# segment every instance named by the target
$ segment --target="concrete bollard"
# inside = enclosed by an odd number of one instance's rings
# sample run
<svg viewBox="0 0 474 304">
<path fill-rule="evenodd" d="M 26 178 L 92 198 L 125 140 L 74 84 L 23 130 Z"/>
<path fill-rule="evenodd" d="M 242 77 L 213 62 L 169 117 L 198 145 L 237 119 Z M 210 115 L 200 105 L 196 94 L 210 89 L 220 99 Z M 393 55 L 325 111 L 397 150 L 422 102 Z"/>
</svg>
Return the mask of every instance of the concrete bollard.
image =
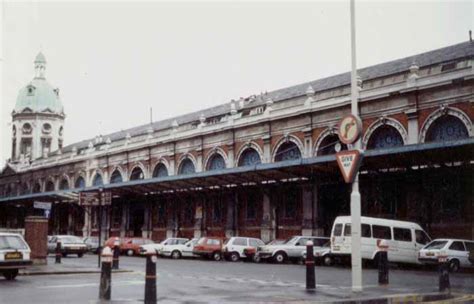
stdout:
<svg viewBox="0 0 474 304">
<path fill-rule="evenodd" d="M 381 285 L 388 285 L 389 283 L 389 275 L 388 254 L 388 244 L 385 240 L 377 241 L 377 245 L 380 251 L 379 250 L 378 256 L 379 254 L 378 265 L 378 284 Z"/>
<path fill-rule="evenodd" d="M 111 276 L 112 256 L 112 252 L 109 247 L 105 247 L 102 251 L 101 258 L 101 273 L 99 293 L 99 300 L 111 300 Z"/>
<path fill-rule="evenodd" d="M 60 264 L 61 262 L 62 253 L 61 250 L 61 242 L 59 241 L 58 240 L 56 244 L 55 255 L 55 262 L 56 264 Z"/>
<path fill-rule="evenodd" d="M 439 291 L 442 292 L 446 291 L 446 290 L 450 291 L 449 267 L 448 259 L 446 255 L 443 254 L 438 256 L 438 263 L 439 283 Z"/>
<path fill-rule="evenodd" d="M 120 242 L 118 237 L 116 237 L 114 241 L 113 256 L 113 264 L 112 268 L 115 269 L 119 269 L 119 265 L 120 247 Z"/>
<path fill-rule="evenodd" d="M 145 301 L 144 299 L 145 304 L 153 304 L 157 302 L 156 278 L 156 266 L 157 258 L 156 253 L 152 252 L 153 253 L 147 253 L 146 258 L 146 264 L 145 287 Z"/>
<path fill-rule="evenodd" d="M 306 268 L 306 290 L 308 291 L 312 291 L 314 292 L 316 288 L 315 271 L 315 264 L 313 248 L 313 243 L 312 241 L 308 241 L 306 245 Z"/>
</svg>

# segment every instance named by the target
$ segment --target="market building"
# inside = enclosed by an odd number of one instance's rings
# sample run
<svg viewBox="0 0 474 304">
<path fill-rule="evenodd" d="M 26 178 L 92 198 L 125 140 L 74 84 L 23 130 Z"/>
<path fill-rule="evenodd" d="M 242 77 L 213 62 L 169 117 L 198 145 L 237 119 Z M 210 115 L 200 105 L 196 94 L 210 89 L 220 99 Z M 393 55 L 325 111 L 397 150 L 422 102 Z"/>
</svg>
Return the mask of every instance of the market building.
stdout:
<svg viewBox="0 0 474 304">
<path fill-rule="evenodd" d="M 339 142 L 336 127 L 341 118 L 350 112 L 350 72 L 286 88 L 234 100 L 218 106 L 63 146 L 63 124 L 66 117 L 58 92 L 45 80 L 46 59 L 41 53 L 35 60 L 36 77 L 19 92 L 16 106 L 12 113 L 12 156 L 0 174 L 0 228 L 18 228 L 23 226 L 25 216 L 39 213 L 33 207 L 33 201 L 53 202 L 49 224 L 50 234 L 98 235 L 101 226 L 102 236 L 142 236 L 160 240 L 168 236 L 198 237 L 204 235 L 223 236 L 240 235 L 260 237 L 265 241 L 297 235 L 329 235 L 335 216 L 349 214 L 349 186 L 344 183 L 335 160 L 335 147 L 348 148 Z M 469 41 L 428 52 L 364 68 L 358 70 L 360 95 L 359 110 L 363 125 L 362 143 L 365 155 L 360 171 L 360 184 L 363 215 L 419 222 L 434 237 L 474 238 L 473 164 L 474 158 L 474 43 Z M 81 204 L 81 193 L 111 193 L 111 206 L 90 206 Z"/>
</svg>

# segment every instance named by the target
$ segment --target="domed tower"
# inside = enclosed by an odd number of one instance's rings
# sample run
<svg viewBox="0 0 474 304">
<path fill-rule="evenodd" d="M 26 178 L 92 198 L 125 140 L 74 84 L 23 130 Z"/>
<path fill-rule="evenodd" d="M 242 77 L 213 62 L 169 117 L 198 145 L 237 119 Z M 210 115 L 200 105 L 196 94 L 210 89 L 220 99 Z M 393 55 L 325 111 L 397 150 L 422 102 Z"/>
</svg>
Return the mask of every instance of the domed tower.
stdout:
<svg viewBox="0 0 474 304">
<path fill-rule="evenodd" d="M 41 157 L 47 157 L 48 153 L 62 148 L 63 142 L 64 121 L 65 117 L 63 106 L 59 97 L 59 89 L 52 87 L 45 79 L 46 61 L 44 55 L 40 52 L 34 61 L 35 73 L 35 78 L 19 91 L 15 107 L 12 113 L 12 161 L 24 159 L 35 159 Z"/>
</svg>

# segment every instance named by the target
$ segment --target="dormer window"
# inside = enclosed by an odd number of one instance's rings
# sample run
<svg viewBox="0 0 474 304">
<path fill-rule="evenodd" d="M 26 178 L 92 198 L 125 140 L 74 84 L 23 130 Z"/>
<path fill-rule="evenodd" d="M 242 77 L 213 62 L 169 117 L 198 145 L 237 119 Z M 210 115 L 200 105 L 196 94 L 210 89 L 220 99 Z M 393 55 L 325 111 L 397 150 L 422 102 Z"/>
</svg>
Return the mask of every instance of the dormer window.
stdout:
<svg viewBox="0 0 474 304">
<path fill-rule="evenodd" d="M 25 123 L 23 126 L 22 131 L 23 134 L 31 134 L 32 132 L 32 128 L 30 124 L 29 123 Z"/>
<path fill-rule="evenodd" d="M 44 125 L 43 123 L 43 127 L 42 132 L 45 134 L 50 134 L 52 129 L 51 125 L 49 123 L 45 123 Z"/>
<path fill-rule="evenodd" d="M 31 85 L 30 84 L 27 88 L 27 92 L 28 96 L 30 96 L 34 95 L 35 87 Z"/>
<path fill-rule="evenodd" d="M 254 115 L 263 114 L 265 109 L 264 106 L 260 106 L 262 107 L 258 107 L 254 108 L 250 111 L 250 115 Z"/>
</svg>

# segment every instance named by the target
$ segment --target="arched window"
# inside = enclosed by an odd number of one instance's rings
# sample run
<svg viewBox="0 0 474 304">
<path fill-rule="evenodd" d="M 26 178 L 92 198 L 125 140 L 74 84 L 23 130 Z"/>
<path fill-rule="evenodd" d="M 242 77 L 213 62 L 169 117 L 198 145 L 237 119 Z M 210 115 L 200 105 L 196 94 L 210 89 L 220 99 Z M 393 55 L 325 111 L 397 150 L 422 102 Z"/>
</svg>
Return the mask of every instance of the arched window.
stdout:
<svg viewBox="0 0 474 304">
<path fill-rule="evenodd" d="M 35 183 L 34 187 L 33 188 L 33 193 L 40 193 L 41 191 L 41 185 L 39 183 Z"/>
<path fill-rule="evenodd" d="M 168 176 L 168 171 L 166 167 L 163 163 L 160 163 L 156 165 L 153 171 L 153 177 L 161 177 Z"/>
<path fill-rule="evenodd" d="M 6 186 L 5 193 L 5 197 L 8 197 L 12 195 L 12 190 L 10 186 Z"/>
<path fill-rule="evenodd" d="M 209 171 L 223 169 L 226 167 L 224 158 L 220 154 L 216 153 L 215 154 L 211 156 L 208 162 L 207 169 Z"/>
<path fill-rule="evenodd" d="M 85 188 L 85 181 L 83 177 L 81 176 L 80 176 L 76 179 L 75 184 L 75 188 Z"/>
<path fill-rule="evenodd" d="M 238 163 L 238 166 L 249 166 L 259 164 L 261 163 L 260 155 L 259 154 L 255 149 L 251 148 L 246 148 L 248 149 L 244 150 L 240 156 Z"/>
<path fill-rule="evenodd" d="M 377 128 L 371 135 L 368 141 L 367 145 L 367 149 L 378 149 L 391 148 L 401 146 L 403 146 L 403 140 L 399 132 L 392 126 L 388 125 L 384 125 Z"/>
<path fill-rule="evenodd" d="M 102 186 L 103 184 L 103 180 L 102 176 L 98 173 L 96 173 L 96 175 L 94 177 L 92 185 L 95 186 Z"/>
<path fill-rule="evenodd" d="M 54 183 L 52 181 L 48 181 L 46 184 L 45 189 L 46 192 L 54 191 Z"/>
<path fill-rule="evenodd" d="M 22 184 L 21 187 L 21 194 L 28 194 L 29 192 L 29 188 L 27 183 L 26 182 Z"/>
<path fill-rule="evenodd" d="M 181 163 L 179 167 L 178 174 L 190 174 L 195 173 L 195 167 L 191 159 L 187 158 L 181 162 Z"/>
<path fill-rule="evenodd" d="M 316 155 L 318 156 L 335 154 L 336 152 L 335 147 L 338 142 L 341 146 L 341 150 L 347 150 L 347 145 L 341 143 L 339 139 L 337 134 L 332 134 L 325 137 L 324 138 L 319 145 L 317 152 L 316 150 Z"/>
<path fill-rule="evenodd" d="M 428 129 L 426 137 L 425 142 L 434 142 L 456 140 L 463 139 L 469 137 L 467 129 L 463 122 L 458 118 L 454 116 L 450 115 L 446 115 L 436 119 Z"/>
<path fill-rule="evenodd" d="M 295 143 L 289 141 L 284 143 L 279 147 L 275 156 L 275 162 L 290 160 L 300 159 L 301 157 L 301 153 L 298 147 Z"/>
<path fill-rule="evenodd" d="M 69 189 L 69 184 L 67 179 L 65 178 L 63 179 L 62 179 L 59 185 L 59 190 L 65 190 Z"/>
<path fill-rule="evenodd" d="M 115 169 L 111 176 L 110 181 L 111 184 L 116 183 L 121 183 L 123 180 L 122 175 L 119 170 Z"/>
<path fill-rule="evenodd" d="M 132 172 L 130 176 L 130 180 L 139 180 L 144 179 L 144 174 L 141 168 L 139 167 L 135 167 L 132 171 Z"/>
</svg>

